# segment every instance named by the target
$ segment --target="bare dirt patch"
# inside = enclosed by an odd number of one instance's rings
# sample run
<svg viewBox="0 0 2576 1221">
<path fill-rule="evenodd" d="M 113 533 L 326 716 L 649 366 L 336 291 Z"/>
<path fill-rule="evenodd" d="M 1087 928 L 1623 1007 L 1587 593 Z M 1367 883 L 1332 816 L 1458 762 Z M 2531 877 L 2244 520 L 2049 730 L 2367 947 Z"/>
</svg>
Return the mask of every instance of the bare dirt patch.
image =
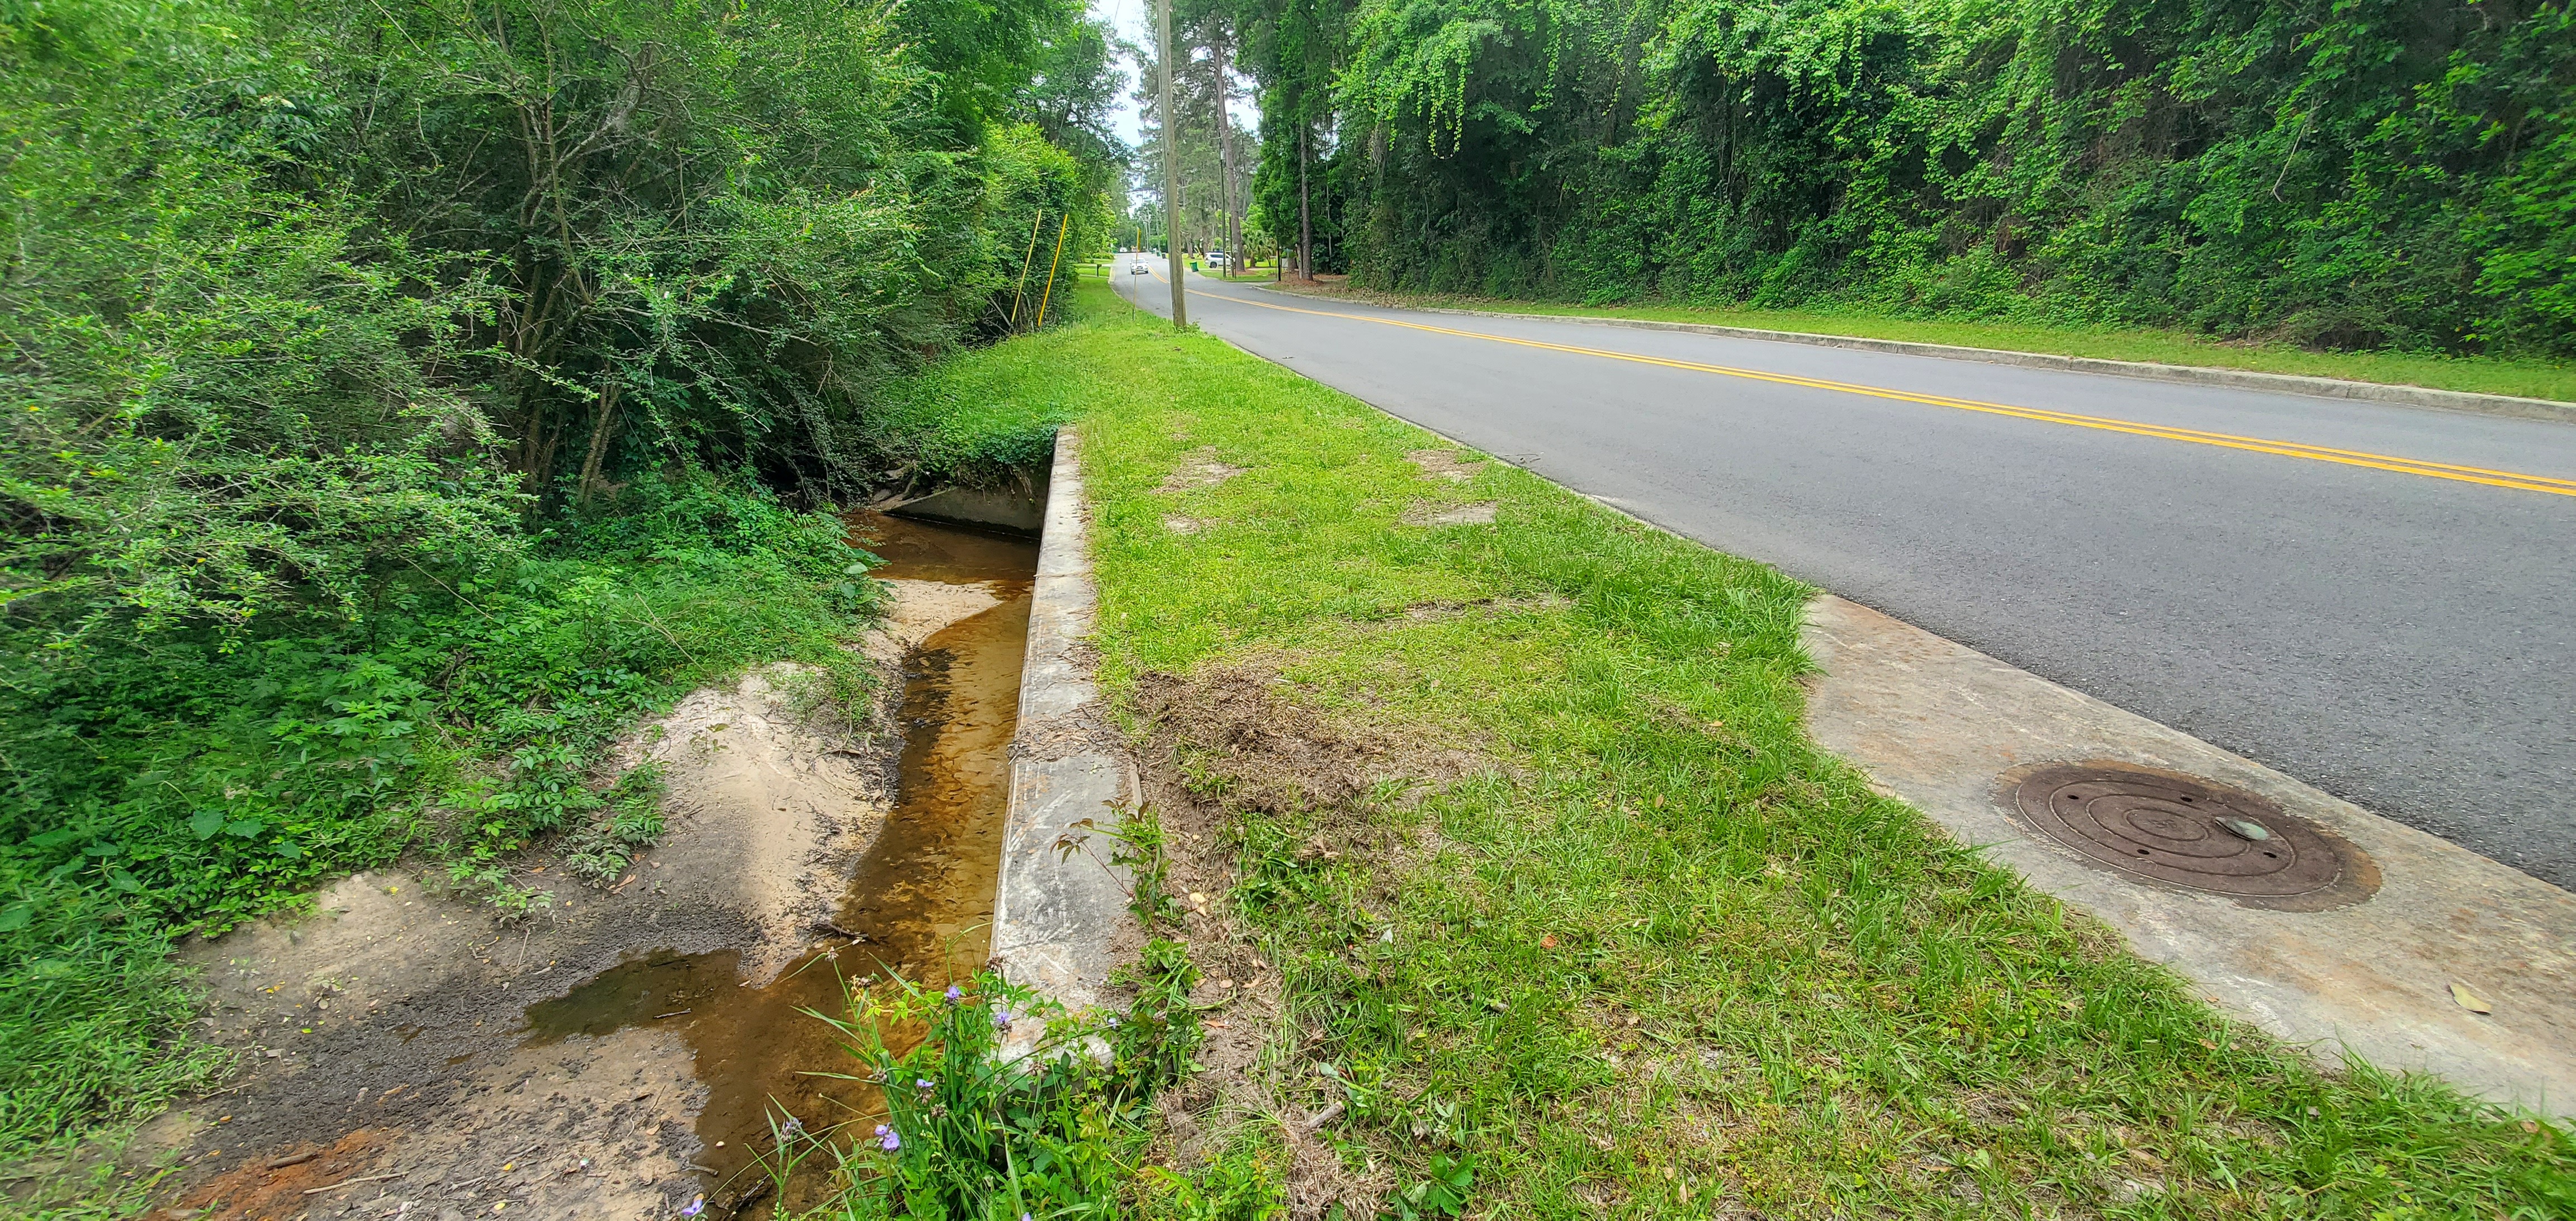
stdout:
<svg viewBox="0 0 2576 1221">
<path fill-rule="evenodd" d="M 1454 483 L 1467 483 L 1485 468 L 1483 462 L 1464 459 L 1459 450 L 1434 448 L 1409 451 L 1405 456 L 1424 473 L 1425 477 L 1441 479 Z"/>
<path fill-rule="evenodd" d="M 1157 727 L 1156 753 L 1187 751 L 1226 780 L 1225 803 L 1266 814 L 1351 807 L 1385 781 L 1407 790 L 1446 783 L 1477 769 L 1483 761 L 1473 752 L 1370 727 L 1335 723 L 1292 697 L 1276 674 L 1262 668 L 1226 667 L 1190 679 L 1151 673 L 1138 681 L 1135 710 Z"/>
<path fill-rule="evenodd" d="M 1494 523 L 1498 507 L 1498 502 L 1481 502 L 1443 509 L 1429 503 L 1417 503 L 1407 509 L 1400 518 L 1405 524 L 1417 526 L 1489 525 Z"/>
<path fill-rule="evenodd" d="M 209 986 L 203 1037 L 234 1050 L 242 1067 L 225 1089 L 155 1119 L 127 1156 L 179 1162 L 172 1216 L 445 1216 L 528 1207 L 545 1216 L 664 1216 L 707 1188 L 692 1165 L 710 1160 L 692 1124 L 709 1095 L 679 1027 L 695 1000 L 686 987 L 643 999 L 642 1021 L 563 1037 L 532 1037 L 529 1012 L 626 963 L 706 955 L 729 967 L 690 986 L 728 991 L 765 984 L 813 943 L 816 923 L 833 920 L 850 872 L 885 820 L 901 733 L 892 731 L 900 659 L 943 627 L 1001 604 L 994 586 L 903 579 L 887 623 L 861 646 L 881 666 L 874 709 L 849 717 L 816 696 L 817 675 L 777 665 L 692 693 L 617 749 L 620 765 L 660 761 L 668 784 L 665 837 L 607 889 L 584 888 L 543 852 L 521 861 L 509 884 L 553 896 L 516 920 L 450 887 L 435 869 L 407 866 L 350 876 L 321 893 L 308 913 L 276 916 L 182 951 Z"/>
<path fill-rule="evenodd" d="M 1162 523 L 1169 532 L 1179 535 L 1189 535 L 1197 533 L 1204 528 L 1202 523 L 1190 518 L 1179 516 L 1167 516 Z"/>
<path fill-rule="evenodd" d="M 1561 595 L 1546 593 L 1537 596 L 1464 600 L 1435 600 L 1412 604 L 1403 609 L 1405 618 L 1416 621 L 1438 621 L 1480 611 L 1497 613 L 1560 611 L 1571 607 L 1574 603 Z"/>
<path fill-rule="evenodd" d="M 1196 489 L 1214 486 L 1243 473 L 1249 468 L 1233 466 L 1220 460 L 1213 446 L 1205 446 L 1184 455 L 1182 464 L 1167 476 L 1156 489 L 1156 493 L 1169 495 Z"/>
<path fill-rule="evenodd" d="M 1338 1206 L 1346 1216 L 1372 1216 L 1394 1183 L 1389 1169 L 1354 1175 L 1319 1136 L 1339 1115 L 1300 1111 L 1290 1088 L 1307 1072 L 1313 1039 L 1287 1017 L 1272 956 L 1224 899 L 1237 883 L 1245 814 L 1289 815 L 1313 833 L 1296 849 L 1302 860 L 1380 861 L 1391 874 L 1413 857 L 1403 832 L 1386 820 L 1382 799 L 1409 800 L 1488 765 L 1478 754 L 1363 725 L 1338 722 L 1301 703 L 1275 674 L 1260 668 L 1225 668 L 1191 678 L 1154 674 L 1140 681 L 1134 705 L 1150 729 L 1138 753 L 1142 794 L 1164 830 L 1171 888 L 1183 903 L 1183 936 L 1203 974 L 1192 1000 L 1204 1008 L 1207 1039 L 1196 1058 L 1203 1069 L 1166 1093 L 1160 1103 L 1167 1163 L 1187 1167 L 1205 1159 L 1245 1125 L 1273 1124 L 1291 1153 L 1284 1181 L 1292 1218 L 1321 1219 Z"/>
</svg>

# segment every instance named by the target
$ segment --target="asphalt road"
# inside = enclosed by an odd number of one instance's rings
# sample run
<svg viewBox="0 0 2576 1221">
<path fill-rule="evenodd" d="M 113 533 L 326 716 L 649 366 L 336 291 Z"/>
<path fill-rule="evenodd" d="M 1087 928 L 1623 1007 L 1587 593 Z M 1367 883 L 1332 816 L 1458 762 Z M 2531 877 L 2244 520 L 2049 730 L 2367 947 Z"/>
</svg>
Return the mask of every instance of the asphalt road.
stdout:
<svg viewBox="0 0 2576 1221">
<path fill-rule="evenodd" d="M 1191 320 L 1210 332 L 1386 410 L 1704 543 L 1751 558 L 2048 678 L 2254 759 L 2381 814 L 2576 890 L 2576 481 L 2576 444 L 2576 425 L 1680 333 L 1400 311 L 1192 279 Z M 1130 275 L 1122 256 L 1111 277 L 1132 301 L 1167 315 L 1169 287 L 1159 275 Z"/>
</svg>

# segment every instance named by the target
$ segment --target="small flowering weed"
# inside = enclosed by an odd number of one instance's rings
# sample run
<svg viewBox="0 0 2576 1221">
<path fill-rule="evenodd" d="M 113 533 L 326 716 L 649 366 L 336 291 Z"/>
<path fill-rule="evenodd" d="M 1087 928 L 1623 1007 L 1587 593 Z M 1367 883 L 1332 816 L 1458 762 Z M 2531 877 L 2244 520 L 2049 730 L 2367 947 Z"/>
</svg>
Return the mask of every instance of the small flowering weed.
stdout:
<svg viewBox="0 0 2576 1221">
<path fill-rule="evenodd" d="M 1188 1057 L 1161 1044 L 1196 1038 L 1196 1024 L 1171 1021 L 1169 988 L 1151 994 L 1114 1025 L 1064 1008 L 987 972 L 967 988 L 951 987 L 937 994 L 899 982 L 893 990 L 857 995 L 849 1018 L 831 1019 L 863 1066 L 860 1075 L 884 1085 L 885 1119 L 847 1160 L 850 1184 L 831 1212 L 850 1217 L 1008 1218 L 1022 1216 L 1110 1215 L 1133 1176 L 1127 1164 L 1146 1136 L 1140 1125 L 1152 1090 L 1170 1080 Z M 908 1052 L 890 1050 L 879 1031 L 927 1027 L 926 1037 Z M 1022 1046 L 1010 1042 L 1035 1028 L 1037 1037 Z"/>
</svg>

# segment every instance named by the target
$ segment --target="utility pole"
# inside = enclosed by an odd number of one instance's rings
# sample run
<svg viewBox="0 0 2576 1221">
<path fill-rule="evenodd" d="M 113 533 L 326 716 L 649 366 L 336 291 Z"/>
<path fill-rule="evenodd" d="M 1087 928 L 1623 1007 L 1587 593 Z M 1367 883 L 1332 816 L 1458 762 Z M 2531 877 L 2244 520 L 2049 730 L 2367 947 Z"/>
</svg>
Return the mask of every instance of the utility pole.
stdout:
<svg viewBox="0 0 2576 1221">
<path fill-rule="evenodd" d="M 1176 329 L 1187 328 L 1183 278 L 1184 267 L 1178 234 L 1179 176 L 1177 157 L 1178 126 L 1172 85 L 1172 0 L 1157 0 L 1159 81 L 1159 107 L 1162 126 L 1165 188 L 1164 195 L 1167 223 L 1167 251 L 1171 292 L 1171 319 Z"/>
<path fill-rule="evenodd" d="M 1314 277 L 1312 266 L 1312 232 L 1310 210 L 1310 192 L 1308 178 L 1308 136 L 1309 124 L 1301 108 L 1299 142 L 1300 214 L 1300 261 L 1301 275 L 1311 283 Z"/>
</svg>

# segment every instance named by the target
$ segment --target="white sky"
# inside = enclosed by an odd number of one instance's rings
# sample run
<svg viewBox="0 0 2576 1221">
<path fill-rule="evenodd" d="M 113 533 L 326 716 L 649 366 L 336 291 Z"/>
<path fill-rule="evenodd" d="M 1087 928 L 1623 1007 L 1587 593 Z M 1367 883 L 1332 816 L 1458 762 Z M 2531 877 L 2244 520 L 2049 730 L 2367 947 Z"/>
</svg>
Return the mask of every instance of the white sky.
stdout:
<svg viewBox="0 0 2576 1221">
<path fill-rule="evenodd" d="M 1090 0 L 1090 12 L 1094 17 L 1107 20 L 1117 35 L 1140 45 L 1152 45 L 1152 0 Z M 1132 98 L 1135 64 L 1121 60 L 1121 69 L 1128 82 L 1120 87 L 1113 124 L 1114 132 L 1132 148 L 1141 142 L 1141 120 Z"/>
</svg>

